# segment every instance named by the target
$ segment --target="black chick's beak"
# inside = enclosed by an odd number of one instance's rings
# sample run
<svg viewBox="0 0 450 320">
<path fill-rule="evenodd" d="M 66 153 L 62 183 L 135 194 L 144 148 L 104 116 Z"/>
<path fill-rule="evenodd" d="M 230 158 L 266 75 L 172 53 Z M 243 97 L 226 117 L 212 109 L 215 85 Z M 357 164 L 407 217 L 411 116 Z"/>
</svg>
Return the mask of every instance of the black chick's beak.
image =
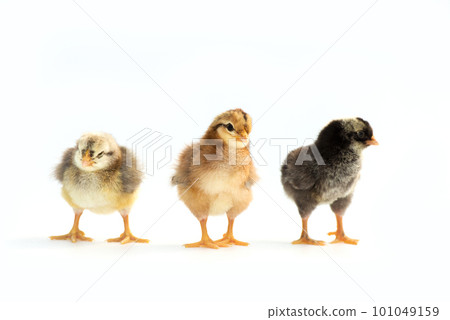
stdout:
<svg viewBox="0 0 450 320">
<path fill-rule="evenodd" d="M 375 136 L 372 136 L 370 140 L 368 140 L 364 143 L 367 143 L 365 144 L 369 146 L 370 145 L 379 145 L 378 141 L 373 137 Z"/>
</svg>

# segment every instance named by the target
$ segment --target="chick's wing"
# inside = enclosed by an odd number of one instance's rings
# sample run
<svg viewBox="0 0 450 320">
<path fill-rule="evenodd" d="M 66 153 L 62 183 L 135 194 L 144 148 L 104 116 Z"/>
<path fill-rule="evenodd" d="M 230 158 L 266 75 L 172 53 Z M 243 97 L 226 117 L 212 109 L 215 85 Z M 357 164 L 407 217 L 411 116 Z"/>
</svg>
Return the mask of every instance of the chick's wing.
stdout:
<svg viewBox="0 0 450 320">
<path fill-rule="evenodd" d="M 294 189 L 303 190 L 309 190 L 314 186 L 318 179 L 317 175 L 316 164 L 312 162 L 305 162 L 301 164 L 297 163 L 297 159 L 301 150 L 301 147 L 291 152 L 287 157 L 286 162 L 282 167 L 282 180 L 283 184 L 287 184 L 291 185 Z"/>
<path fill-rule="evenodd" d="M 60 162 L 55 169 L 54 174 L 54 175 L 58 181 L 63 182 L 64 176 L 64 174 L 69 167 L 73 165 L 72 163 L 75 151 L 75 148 L 68 148 L 64 153 Z"/>
<path fill-rule="evenodd" d="M 122 155 L 122 163 L 120 169 L 120 176 L 122 187 L 122 191 L 126 193 L 132 193 L 136 191 L 140 185 L 142 181 L 143 177 L 143 173 L 137 169 L 137 161 L 135 157 L 131 152 L 124 147 L 120 147 Z M 126 156 L 127 152 L 132 155 L 131 160 L 131 164 L 127 162 Z"/>
</svg>

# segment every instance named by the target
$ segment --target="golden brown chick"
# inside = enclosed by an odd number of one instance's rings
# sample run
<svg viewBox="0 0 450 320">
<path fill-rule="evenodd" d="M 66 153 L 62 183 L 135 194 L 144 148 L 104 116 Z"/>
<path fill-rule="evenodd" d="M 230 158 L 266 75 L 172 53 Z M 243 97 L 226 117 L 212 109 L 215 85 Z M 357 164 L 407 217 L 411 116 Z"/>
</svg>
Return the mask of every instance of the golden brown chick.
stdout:
<svg viewBox="0 0 450 320">
<path fill-rule="evenodd" d="M 85 237 L 83 232 L 79 229 L 79 221 L 84 209 L 97 213 L 111 213 L 118 210 L 123 218 L 125 230 L 120 237 L 108 240 L 108 242 L 121 242 L 122 244 L 130 242 L 148 242 L 148 240 L 135 237 L 131 232 L 129 227 L 128 216 L 133 204 L 136 199 L 139 186 L 142 182 L 143 174 L 136 169 L 136 160 L 133 154 L 127 163 L 126 154 L 131 155 L 130 151 L 123 147 L 118 146 L 113 137 L 106 133 L 87 133 L 78 140 L 75 147 L 65 151 L 61 162 L 55 170 L 55 176 L 62 184 L 62 196 L 73 209 L 75 216 L 75 220 L 71 230 L 67 235 L 49 237 L 53 240 L 92 241 L 92 239 Z"/>
<path fill-rule="evenodd" d="M 202 235 L 201 241 L 185 245 L 185 247 L 206 247 L 215 249 L 233 244 L 246 246 L 248 243 L 236 240 L 233 235 L 233 226 L 235 218 L 248 207 L 252 199 L 251 185 L 257 180 L 255 168 L 252 161 L 248 147 L 252 123 L 249 115 L 240 109 L 234 109 L 223 113 L 215 118 L 204 135 L 199 142 L 185 148 L 180 155 L 176 172 L 172 179 L 172 184 L 177 185 L 180 198 L 199 221 L 201 225 Z M 228 221 L 228 229 L 221 240 L 213 241 L 208 235 L 206 225 L 207 220 L 210 215 L 218 215 L 227 213 Z"/>
</svg>

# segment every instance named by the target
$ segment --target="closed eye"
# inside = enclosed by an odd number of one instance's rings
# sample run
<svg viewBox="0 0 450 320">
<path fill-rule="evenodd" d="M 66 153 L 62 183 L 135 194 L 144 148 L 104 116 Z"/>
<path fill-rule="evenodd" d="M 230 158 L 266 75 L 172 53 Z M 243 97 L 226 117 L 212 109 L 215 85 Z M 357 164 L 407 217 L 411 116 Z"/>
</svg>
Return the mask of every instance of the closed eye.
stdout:
<svg viewBox="0 0 450 320">
<path fill-rule="evenodd" d="M 103 150 L 102 152 L 100 152 L 97 156 L 98 159 L 100 159 L 104 154 Z"/>
</svg>

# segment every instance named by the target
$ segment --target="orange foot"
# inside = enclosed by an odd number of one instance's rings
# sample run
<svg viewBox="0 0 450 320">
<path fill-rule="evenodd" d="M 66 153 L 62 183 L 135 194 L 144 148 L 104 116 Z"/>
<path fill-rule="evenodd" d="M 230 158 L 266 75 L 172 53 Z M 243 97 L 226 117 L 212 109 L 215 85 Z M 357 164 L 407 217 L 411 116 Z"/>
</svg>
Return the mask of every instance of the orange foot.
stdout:
<svg viewBox="0 0 450 320">
<path fill-rule="evenodd" d="M 224 234 L 224 237 L 222 239 L 214 241 L 215 244 L 222 245 L 231 245 L 248 246 L 249 244 L 250 243 L 240 241 L 236 239 L 231 235 Z"/>
<path fill-rule="evenodd" d="M 329 232 L 328 235 L 335 235 L 336 237 L 336 239 L 330 243 L 333 243 L 331 244 L 338 243 L 344 243 L 353 245 L 357 245 L 359 240 L 355 239 L 352 239 L 348 237 L 344 234 L 337 234 L 337 232 Z"/>
<path fill-rule="evenodd" d="M 224 244 L 217 244 L 213 241 L 210 239 L 202 239 L 201 241 L 184 245 L 186 249 L 187 248 L 191 248 L 200 247 L 215 249 L 219 249 L 219 247 L 228 247 L 228 245 Z"/>
<path fill-rule="evenodd" d="M 301 237 L 301 238 L 292 242 L 292 244 L 301 244 L 314 245 L 323 246 L 326 244 L 325 241 L 315 240 L 308 237 Z"/>
<path fill-rule="evenodd" d="M 93 241 L 93 239 L 88 237 L 83 236 L 86 234 L 82 231 L 77 229 L 75 230 L 71 230 L 68 234 L 57 236 L 51 236 L 50 239 L 53 240 L 70 240 L 74 243 L 78 241 L 76 240 L 85 241 Z"/>
<path fill-rule="evenodd" d="M 149 243 L 149 240 L 147 239 L 143 239 L 135 237 L 132 233 L 123 233 L 119 236 L 121 237 L 108 239 L 107 238 L 107 242 L 119 242 L 122 244 L 131 243 L 129 242 L 145 243 Z"/>
</svg>

